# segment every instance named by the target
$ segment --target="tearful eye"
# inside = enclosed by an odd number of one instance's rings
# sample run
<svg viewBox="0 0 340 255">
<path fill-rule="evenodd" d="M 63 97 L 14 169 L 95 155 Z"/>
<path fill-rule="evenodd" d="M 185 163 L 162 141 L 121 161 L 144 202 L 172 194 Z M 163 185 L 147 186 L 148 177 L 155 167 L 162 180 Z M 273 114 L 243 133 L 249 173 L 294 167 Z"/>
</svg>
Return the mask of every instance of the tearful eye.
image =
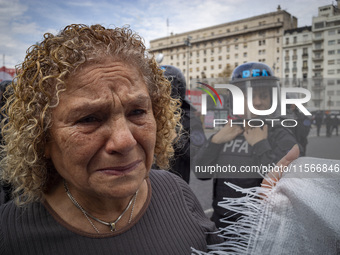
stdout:
<svg viewBox="0 0 340 255">
<path fill-rule="evenodd" d="M 133 110 L 130 114 L 130 115 L 135 116 L 142 115 L 146 113 L 146 110 L 142 109 L 137 109 Z"/>
<path fill-rule="evenodd" d="M 77 123 L 91 123 L 98 122 L 99 120 L 99 119 L 93 116 L 87 116 L 77 121 Z"/>
</svg>

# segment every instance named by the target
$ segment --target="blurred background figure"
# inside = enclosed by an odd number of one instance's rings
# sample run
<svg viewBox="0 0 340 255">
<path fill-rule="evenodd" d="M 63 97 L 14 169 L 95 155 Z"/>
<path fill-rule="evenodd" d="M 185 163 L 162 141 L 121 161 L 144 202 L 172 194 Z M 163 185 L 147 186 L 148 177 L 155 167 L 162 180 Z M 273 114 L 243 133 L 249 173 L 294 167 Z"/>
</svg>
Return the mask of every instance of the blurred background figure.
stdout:
<svg viewBox="0 0 340 255">
<path fill-rule="evenodd" d="M 325 119 L 326 131 L 326 135 L 327 137 L 331 137 L 331 135 L 332 121 L 330 113 L 327 113 Z"/>
<path fill-rule="evenodd" d="M 174 66 L 168 65 L 162 65 L 160 69 L 164 70 L 164 75 L 171 83 L 172 88 L 171 93 L 172 98 L 180 99 L 181 103 L 181 108 L 182 112 L 181 117 L 182 130 L 176 130 L 181 134 L 180 139 L 175 145 L 175 153 L 173 158 L 170 163 L 170 171 L 178 175 L 182 178 L 189 184 L 190 178 L 190 153 L 194 154 L 196 149 L 197 150 L 206 142 L 206 138 L 203 130 L 201 121 L 195 114 L 196 110 L 191 104 L 189 100 L 186 97 L 186 83 L 185 78 L 183 74 L 180 69 Z"/>
<path fill-rule="evenodd" d="M 323 123 L 323 113 L 321 111 L 317 111 L 315 115 L 314 122 L 315 120 L 315 124 L 317 128 L 317 136 L 320 136 L 320 130 Z"/>
<path fill-rule="evenodd" d="M 330 114 L 331 122 L 331 129 L 330 133 L 331 135 L 333 134 L 333 130 L 337 131 L 335 132 L 337 133 L 335 133 L 337 137 L 338 135 L 338 131 L 339 115 L 335 114 L 336 113 L 332 113 Z"/>
<path fill-rule="evenodd" d="M 302 113 L 294 104 L 287 104 L 287 114 L 291 116 L 289 117 L 297 121 L 297 125 L 294 127 L 288 128 L 291 129 L 297 141 L 300 146 L 300 156 L 306 156 L 306 153 L 308 141 L 308 137 L 311 127 L 312 122 L 310 118 Z M 288 94 L 288 98 L 298 98 L 296 94 Z"/>
</svg>

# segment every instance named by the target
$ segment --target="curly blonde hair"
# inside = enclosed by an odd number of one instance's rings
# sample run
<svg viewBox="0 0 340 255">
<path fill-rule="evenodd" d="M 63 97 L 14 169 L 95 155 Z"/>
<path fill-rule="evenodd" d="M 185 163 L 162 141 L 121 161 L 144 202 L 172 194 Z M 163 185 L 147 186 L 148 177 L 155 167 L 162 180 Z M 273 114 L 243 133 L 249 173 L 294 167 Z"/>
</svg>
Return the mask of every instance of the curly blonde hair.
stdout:
<svg viewBox="0 0 340 255">
<path fill-rule="evenodd" d="M 142 39 L 128 27 L 107 29 L 100 25 L 89 26 L 80 24 L 74 24 L 66 27 L 57 35 L 46 33 L 42 42 L 29 48 L 24 62 L 18 67 L 19 73 L 12 84 L 12 94 L 8 97 L 5 107 L 6 118 L 3 125 L 2 132 L 4 139 L 1 164 L 1 179 L 12 184 L 14 188 L 13 194 L 18 204 L 25 204 L 35 201 L 39 201 L 56 175 L 56 171 L 50 161 L 44 157 L 45 146 L 48 140 L 52 109 L 58 105 L 59 96 L 66 88 L 65 81 L 71 73 L 76 71 L 85 64 L 96 62 L 100 62 L 101 58 L 107 56 L 115 60 L 125 61 L 139 69 L 147 85 L 152 102 L 153 111 L 157 126 L 154 162 L 161 168 L 168 168 L 170 158 L 173 154 L 173 139 L 176 126 L 180 126 L 180 117 L 179 102 L 170 96 L 171 84 L 165 77 L 153 57 L 149 56 Z"/>
</svg>

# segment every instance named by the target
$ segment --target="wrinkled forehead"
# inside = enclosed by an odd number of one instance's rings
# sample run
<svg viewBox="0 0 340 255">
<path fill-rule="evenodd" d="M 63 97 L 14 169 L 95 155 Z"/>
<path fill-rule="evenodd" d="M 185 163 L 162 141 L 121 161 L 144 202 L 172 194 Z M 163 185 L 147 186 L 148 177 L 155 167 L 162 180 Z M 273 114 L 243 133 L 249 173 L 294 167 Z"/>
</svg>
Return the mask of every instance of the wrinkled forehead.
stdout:
<svg viewBox="0 0 340 255">
<path fill-rule="evenodd" d="M 142 75 L 139 69 L 131 65 L 121 61 L 111 61 L 108 60 L 97 63 L 93 63 L 85 65 L 73 72 L 66 81 L 66 91 L 70 93 L 81 93 L 81 91 L 98 90 L 98 91 L 109 88 L 108 86 L 112 89 L 117 92 L 126 92 L 137 89 L 146 87 L 146 85 Z"/>
</svg>

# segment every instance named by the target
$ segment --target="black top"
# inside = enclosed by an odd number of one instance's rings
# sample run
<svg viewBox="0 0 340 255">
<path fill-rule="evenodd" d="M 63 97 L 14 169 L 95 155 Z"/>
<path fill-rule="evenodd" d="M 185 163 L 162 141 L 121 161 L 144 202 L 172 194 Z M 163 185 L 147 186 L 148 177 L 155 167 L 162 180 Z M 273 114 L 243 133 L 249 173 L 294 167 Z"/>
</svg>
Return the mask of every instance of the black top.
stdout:
<svg viewBox="0 0 340 255">
<path fill-rule="evenodd" d="M 89 234 L 75 229 L 60 218 L 47 203 L 34 203 L 22 208 L 15 205 L 12 201 L 0 206 L 0 254 L 4 255 L 23 254 L 27 255 L 56 254 L 130 254 L 163 254 L 191 254 L 191 248 L 204 251 L 207 245 L 223 241 L 215 235 L 206 232 L 212 232 L 216 229 L 214 224 L 206 218 L 201 206 L 188 185 L 181 179 L 173 174 L 160 170 L 151 170 L 150 175 L 148 198 L 143 208 L 128 226 L 111 234 Z"/>
</svg>

